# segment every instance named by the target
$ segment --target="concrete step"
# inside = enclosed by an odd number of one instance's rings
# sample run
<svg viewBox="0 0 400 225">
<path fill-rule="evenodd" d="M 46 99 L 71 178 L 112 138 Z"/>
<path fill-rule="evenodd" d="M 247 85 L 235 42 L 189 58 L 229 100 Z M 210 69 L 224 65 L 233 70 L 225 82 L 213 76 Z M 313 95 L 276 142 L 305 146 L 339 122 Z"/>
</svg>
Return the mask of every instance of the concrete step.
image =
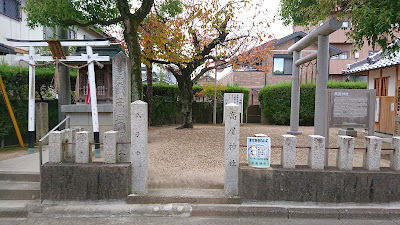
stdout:
<svg viewBox="0 0 400 225">
<path fill-rule="evenodd" d="M 236 196 L 232 197 L 227 197 L 225 194 L 223 189 L 150 189 L 147 194 L 144 195 L 130 194 L 127 199 L 127 204 L 156 204 L 179 203 L 206 204 L 241 204 L 241 198 Z"/>
<path fill-rule="evenodd" d="M 28 215 L 27 205 L 33 202 L 35 202 L 31 200 L 0 200 L 0 217 L 27 217 Z"/>
<path fill-rule="evenodd" d="M 32 200 L 40 198 L 40 183 L 38 182 L 34 182 L 12 181 L 0 181 L 0 200 Z"/>
<path fill-rule="evenodd" d="M 17 181 L 36 182 L 40 182 L 40 174 L 36 172 L 28 173 L 30 172 L 22 172 L 4 171 L 0 171 L 0 181 Z"/>
</svg>

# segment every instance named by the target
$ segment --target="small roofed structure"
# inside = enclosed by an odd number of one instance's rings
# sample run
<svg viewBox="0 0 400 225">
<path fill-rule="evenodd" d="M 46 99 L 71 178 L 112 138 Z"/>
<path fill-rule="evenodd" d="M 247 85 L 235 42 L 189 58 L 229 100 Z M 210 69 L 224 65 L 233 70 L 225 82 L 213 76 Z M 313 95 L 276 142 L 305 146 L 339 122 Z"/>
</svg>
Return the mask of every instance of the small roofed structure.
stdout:
<svg viewBox="0 0 400 225">
<path fill-rule="evenodd" d="M 376 89 L 376 96 L 375 121 L 375 131 L 376 131 L 382 134 L 387 134 L 394 135 L 399 134 L 396 123 L 397 119 L 400 115 L 399 94 L 400 85 L 399 78 L 400 51 L 397 51 L 391 54 L 387 50 L 382 53 L 382 50 L 355 63 L 347 65 L 347 69 L 343 70 L 343 74 L 359 76 L 362 75 L 367 76 L 367 89 Z M 388 46 L 389 50 L 394 45 L 400 45 L 400 40 L 398 40 L 390 46 Z"/>
</svg>

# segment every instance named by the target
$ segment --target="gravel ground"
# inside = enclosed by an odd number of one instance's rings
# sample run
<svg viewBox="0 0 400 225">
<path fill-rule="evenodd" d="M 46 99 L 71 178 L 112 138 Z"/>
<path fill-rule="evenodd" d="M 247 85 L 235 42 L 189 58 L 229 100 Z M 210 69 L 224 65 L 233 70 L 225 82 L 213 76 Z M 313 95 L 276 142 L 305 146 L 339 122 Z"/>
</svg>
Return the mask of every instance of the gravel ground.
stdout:
<svg viewBox="0 0 400 225">
<path fill-rule="evenodd" d="M 223 188 L 224 182 L 224 126 L 220 125 L 212 125 L 196 124 L 194 129 L 175 129 L 179 126 L 150 127 L 149 132 L 149 187 L 155 188 Z M 245 124 L 240 127 L 240 145 L 246 145 L 247 137 L 251 137 L 258 133 L 266 134 L 271 138 L 272 146 L 281 146 L 281 135 L 286 134 L 290 126 L 259 125 L 261 124 Z M 297 136 L 297 146 L 308 146 L 308 135 L 313 134 L 313 127 L 301 127 L 299 129 L 304 134 Z M 0 152 L 0 161 L 29 154 L 26 149 L 17 151 L 10 151 Z M 296 157 L 296 165 L 307 165 L 307 153 L 308 149 L 298 149 Z M 271 165 L 280 165 L 280 160 L 281 148 L 272 148 L 271 153 Z M 355 147 L 364 147 L 364 137 L 367 135 L 357 128 L 358 136 L 355 141 Z M 337 147 L 337 129 L 331 127 L 330 132 L 330 147 Z M 354 167 L 362 167 L 362 150 L 355 150 Z M 382 156 L 381 167 L 389 167 L 389 151 L 383 151 Z M 330 150 L 329 155 L 329 166 L 335 166 L 336 162 L 336 154 L 337 150 Z M 246 147 L 240 147 L 240 163 L 246 163 Z M 383 143 L 382 148 L 391 148 L 390 143 Z"/>
<path fill-rule="evenodd" d="M 176 129 L 176 126 L 155 127 L 151 127 L 149 133 L 149 186 L 155 188 L 223 188 L 224 180 L 224 126 L 220 125 L 208 125 L 196 124 L 194 129 Z M 241 126 L 240 131 L 240 145 L 246 145 L 247 137 L 251 137 L 258 133 L 266 134 L 271 137 L 271 145 L 281 145 L 281 135 L 284 134 L 289 130 L 289 126 L 280 126 L 252 124 L 246 124 Z M 308 135 L 313 134 L 313 127 L 301 127 L 299 129 L 304 134 L 297 136 L 297 146 L 308 146 Z M 307 165 L 307 153 L 308 149 L 298 149 L 296 157 L 296 165 Z M 280 164 L 280 157 L 281 149 L 274 147 L 271 151 L 271 164 Z M 364 147 L 364 137 L 367 135 L 357 128 L 358 136 L 355 141 L 355 147 Z M 331 127 L 330 132 L 330 147 L 337 147 L 337 129 Z M 362 167 L 362 152 L 356 149 L 354 160 L 354 166 L 358 167 Z M 381 167 L 389 167 L 389 152 L 383 151 Z M 336 163 L 336 154 L 337 150 L 330 150 L 329 155 L 329 166 L 334 166 Z M 240 147 L 240 163 L 246 163 L 246 147 Z M 390 148 L 390 143 L 383 143 L 383 148 Z"/>
</svg>

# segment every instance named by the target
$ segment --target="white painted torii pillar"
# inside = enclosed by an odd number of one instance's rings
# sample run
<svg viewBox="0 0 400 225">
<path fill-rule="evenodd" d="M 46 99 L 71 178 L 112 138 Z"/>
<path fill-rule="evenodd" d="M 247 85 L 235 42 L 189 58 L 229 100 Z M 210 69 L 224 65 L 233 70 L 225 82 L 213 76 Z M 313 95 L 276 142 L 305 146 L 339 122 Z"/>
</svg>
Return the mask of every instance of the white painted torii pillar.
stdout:
<svg viewBox="0 0 400 225">
<path fill-rule="evenodd" d="M 79 56 L 66 56 L 66 59 L 59 59 L 59 61 L 68 62 L 80 62 L 85 61 L 89 63 L 88 68 L 89 75 L 88 78 L 89 82 L 91 103 L 92 121 L 95 143 L 100 143 L 99 142 L 99 128 L 98 115 L 96 91 L 94 66 L 92 62 L 93 60 L 101 62 L 102 61 L 110 61 L 109 56 L 100 56 L 97 54 L 93 54 L 92 46 L 103 47 L 110 45 L 110 40 L 106 39 L 102 39 L 98 40 L 60 40 L 61 46 L 67 46 L 86 47 L 86 54 L 82 54 Z M 29 140 L 28 153 L 34 153 L 35 125 L 35 68 L 36 67 L 29 65 L 29 96 L 28 119 L 28 138 Z M 15 47 L 29 47 L 29 55 L 25 54 L 22 56 L 17 56 L 14 60 L 21 60 L 29 61 L 30 64 L 34 64 L 37 61 L 46 61 L 44 62 L 54 61 L 53 56 L 43 56 L 35 54 L 35 47 L 49 47 L 48 43 L 44 40 L 24 40 L 6 39 Z M 97 144 L 95 150 L 96 157 L 100 157 L 100 149 Z"/>
</svg>

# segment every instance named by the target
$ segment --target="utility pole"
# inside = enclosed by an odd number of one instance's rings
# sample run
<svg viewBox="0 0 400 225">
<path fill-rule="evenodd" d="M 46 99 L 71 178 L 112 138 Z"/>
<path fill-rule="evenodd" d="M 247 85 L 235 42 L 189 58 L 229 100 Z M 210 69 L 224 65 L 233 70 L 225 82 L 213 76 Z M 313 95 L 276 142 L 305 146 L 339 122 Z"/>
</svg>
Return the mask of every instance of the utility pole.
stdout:
<svg viewBox="0 0 400 225">
<path fill-rule="evenodd" d="M 215 72 L 214 87 L 215 85 L 214 90 L 214 99 L 213 116 L 213 124 L 216 124 L 217 118 L 216 112 L 217 110 L 217 100 L 216 102 L 217 98 L 216 99 L 217 91 L 217 60 L 215 60 L 214 59 Z M 217 47 L 216 49 L 216 59 L 217 59 Z"/>
</svg>

